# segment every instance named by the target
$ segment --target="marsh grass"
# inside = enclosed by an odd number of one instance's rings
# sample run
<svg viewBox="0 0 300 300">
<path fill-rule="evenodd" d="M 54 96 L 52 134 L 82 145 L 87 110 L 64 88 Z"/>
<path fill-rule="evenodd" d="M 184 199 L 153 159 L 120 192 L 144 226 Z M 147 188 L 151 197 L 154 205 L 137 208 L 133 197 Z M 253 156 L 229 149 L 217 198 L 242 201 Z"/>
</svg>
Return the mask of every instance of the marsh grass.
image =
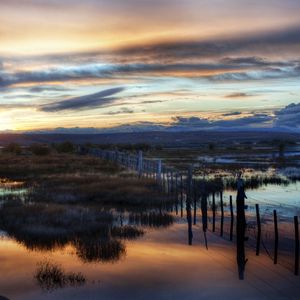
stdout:
<svg viewBox="0 0 300 300">
<path fill-rule="evenodd" d="M 284 185 L 286 186 L 290 184 L 290 180 L 282 177 L 273 175 L 274 176 L 256 176 L 258 175 L 244 178 L 244 183 L 246 188 L 249 189 L 255 189 L 267 184 L 280 185 Z M 226 178 L 224 184 L 226 188 L 235 189 L 236 189 L 236 178 Z"/>
<path fill-rule="evenodd" d="M 0 156 L 0 177 L 12 179 L 26 180 L 30 184 L 34 181 L 42 180 L 47 176 L 55 174 L 63 174 L 83 172 L 83 173 L 90 172 L 108 174 L 116 174 L 122 171 L 122 168 L 113 163 L 89 156 L 80 156 L 73 154 L 55 154 L 55 153 L 44 156 L 28 155 L 15 155 L 2 153 Z"/>
<path fill-rule="evenodd" d="M 28 202 L 35 202 L 73 204 L 91 202 L 101 204 L 129 205 L 158 205 L 165 197 L 160 193 L 156 182 L 152 179 L 139 179 L 136 174 L 129 172 L 115 164 L 101 159 L 87 156 L 81 156 L 73 154 L 52 154 L 45 156 L 39 156 L 31 155 L 23 156 L 3 154 L 0 157 L 0 176 L 13 180 L 17 179 L 24 182 L 24 186 L 28 191 L 26 195 Z"/>
<path fill-rule="evenodd" d="M 53 263 L 49 261 L 43 261 L 38 263 L 36 272 L 34 277 L 41 288 L 47 291 L 50 291 L 68 286 L 80 286 L 85 284 L 86 280 L 83 274 L 79 272 L 80 273 L 66 273 L 61 266 Z"/>
<path fill-rule="evenodd" d="M 148 211 L 161 210 L 163 205 L 171 204 L 172 200 L 165 197 L 159 190 L 156 182 L 152 179 L 138 178 L 136 174 L 129 172 L 115 164 L 97 158 L 68 154 L 58 154 L 52 153 L 48 155 L 12 155 L 6 154 L 0 155 L 0 176 L 4 176 L 9 180 L 18 180 L 25 183 L 23 187 L 26 191 L 22 197 L 9 195 L 1 200 L 0 213 L 0 228 L 6 231 L 10 236 L 30 250 L 37 251 L 52 251 L 63 248 L 68 245 L 72 246 L 80 259 L 85 262 L 115 262 L 127 255 L 124 240 L 136 239 L 143 235 L 144 231 L 141 226 L 157 227 L 171 225 L 173 220 L 166 214 L 155 215 L 152 211 L 148 216 Z M 142 220 L 134 224 L 123 225 L 122 223 L 118 225 L 120 213 L 126 217 L 128 213 L 142 211 Z M 59 274 L 58 270 L 46 264 L 43 269 Z"/>
</svg>

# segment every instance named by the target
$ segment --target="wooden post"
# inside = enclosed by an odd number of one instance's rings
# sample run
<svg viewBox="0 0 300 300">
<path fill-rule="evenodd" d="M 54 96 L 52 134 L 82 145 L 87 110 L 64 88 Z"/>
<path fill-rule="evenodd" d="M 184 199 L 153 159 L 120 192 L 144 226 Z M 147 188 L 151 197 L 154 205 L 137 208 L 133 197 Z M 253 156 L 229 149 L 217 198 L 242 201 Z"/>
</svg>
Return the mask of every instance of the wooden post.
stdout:
<svg viewBox="0 0 300 300">
<path fill-rule="evenodd" d="M 176 204 L 175 202 L 176 208 L 176 215 L 178 215 L 178 173 L 176 173 L 175 178 L 175 190 Z"/>
<path fill-rule="evenodd" d="M 278 256 L 278 229 L 277 214 L 276 210 L 273 210 L 274 224 L 274 233 L 275 237 L 274 246 L 274 264 L 277 264 Z"/>
<path fill-rule="evenodd" d="M 167 173 L 167 194 L 170 195 L 170 178 L 168 170 Z"/>
<path fill-rule="evenodd" d="M 234 240 L 233 239 L 233 230 L 234 220 L 233 205 L 232 201 L 232 197 L 230 194 L 230 213 L 231 217 L 230 228 L 230 241 Z"/>
<path fill-rule="evenodd" d="M 193 236 L 192 227 L 192 220 L 191 205 L 189 197 L 186 202 L 187 221 L 188 223 L 188 244 L 191 245 L 192 245 Z"/>
<path fill-rule="evenodd" d="M 197 205 L 197 193 L 196 182 L 194 178 L 193 183 L 193 190 L 194 206 L 194 213 L 193 224 L 196 225 L 196 221 Z"/>
<path fill-rule="evenodd" d="M 260 218 L 259 205 L 257 204 L 255 205 L 256 209 L 256 213 L 257 225 L 257 237 L 256 250 L 256 254 L 258 257 L 260 250 L 261 234 L 261 223 Z"/>
<path fill-rule="evenodd" d="M 298 216 L 294 216 L 294 220 L 295 234 L 295 265 L 294 274 L 297 275 L 299 274 L 299 231 L 298 220 Z"/>
<path fill-rule="evenodd" d="M 162 163 L 161 159 L 160 158 L 157 162 L 156 178 L 159 183 L 161 180 Z"/>
<path fill-rule="evenodd" d="M 140 177 L 143 171 L 143 152 L 140 150 L 138 153 L 138 171 Z"/>
<path fill-rule="evenodd" d="M 163 178 L 162 183 L 162 187 L 164 194 L 166 191 L 166 180 L 165 175 L 165 171 L 163 168 L 162 180 Z"/>
<path fill-rule="evenodd" d="M 223 199 L 223 193 L 221 190 L 220 194 L 220 198 L 221 214 L 221 222 L 220 235 L 222 238 L 223 234 L 224 218 L 224 214 Z"/>
<path fill-rule="evenodd" d="M 183 178 L 182 173 L 180 177 L 181 182 L 180 187 L 180 195 L 181 211 L 181 219 L 183 216 Z"/>
<path fill-rule="evenodd" d="M 212 231 L 215 232 L 215 219 L 216 213 L 215 198 L 215 193 L 213 192 L 212 206 L 213 218 L 213 227 Z"/>
<path fill-rule="evenodd" d="M 244 279 L 244 275 L 245 267 L 247 261 L 245 257 L 245 232 L 246 228 L 245 209 L 245 197 L 246 197 L 244 189 L 244 183 L 240 176 L 237 181 L 237 186 L 236 209 L 236 235 L 237 255 L 237 259 L 239 279 L 242 280 Z"/>
<path fill-rule="evenodd" d="M 187 197 L 189 198 L 191 197 L 192 187 L 192 183 L 193 171 L 193 167 L 194 166 L 190 165 L 188 170 L 187 185 Z"/>
</svg>

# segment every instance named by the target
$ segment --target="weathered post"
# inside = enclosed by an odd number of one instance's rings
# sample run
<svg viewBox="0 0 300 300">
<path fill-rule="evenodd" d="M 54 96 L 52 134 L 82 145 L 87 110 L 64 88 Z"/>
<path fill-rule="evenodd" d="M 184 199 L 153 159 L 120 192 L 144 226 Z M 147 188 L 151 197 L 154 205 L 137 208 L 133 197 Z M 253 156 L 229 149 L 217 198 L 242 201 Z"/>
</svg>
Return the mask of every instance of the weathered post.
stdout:
<svg viewBox="0 0 300 300">
<path fill-rule="evenodd" d="M 176 208 L 175 206 L 176 210 L 176 215 L 178 215 L 178 173 L 176 173 L 175 178 L 175 190 L 176 204 L 175 202 Z"/>
<path fill-rule="evenodd" d="M 234 240 L 233 239 L 233 232 L 234 218 L 233 205 L 232 201 L 232 197 L 230 194 L 230 213 L 231 217 L 230 228 L 230 241 Z"/>
<path fill-rule="evenodd" d="M 118 160 L 117 162 L 118 158 L 118 151 L 116 150 L 114 151 L 113 152 L 113 159 L 117 164 Z"/>
<path fill-rule="evenodd" d="M 224 220 L 224 214 L 223 199 L 223 193 L 221 190 L 220 194 L 220 198 L 221 214 L 221 222 L 220 235 L 222 238 L 223 234 Z"/>
<path fill-rule="evenodd" d="M 201 184 L 201 203 L 202 221 L 202 225 L 204 237 L 206 249 L 208 249 L 207 237 L 206 234 L 208 226 L 207 227 L 208 222 L 207 205 L 207 195 L 205 187 L 205 181 L 203 180 Z"/>
<path fill-rule="evenodd" d="M 167 173 L 167 194 L 170 195 L 170 178 L 168 170 Z"/>
<path fill-rule="evenodd" d="M 130 157 L 128 153 L 126 153 L 125 160 L 125 164 L 128 169 L 130 169 Z"/>
<path fill-rule="evenodd" d="M 261 222 L 260 218 L 259 205 L 257 204 L 255 205 L 256 209 L 256 213 L 257 225 L 257 235 L 256 250 L 256 254 L 258 257 L 260 250 L 261 234 Z"/>
<path fill-rule="evenodd" d="M 188 244 L 191 245 L 192 245 L 193 236 L 192 227 L 192 218 L 191 207 L 191 203 L 189 198 L 187 198 L 186 205 L 187 218 L 188 226 Z"/>
<path fill-rule="evenodd" d="M 191 165 L 190 165 L 188 170 L 187 185 L 187 197 L 189 198 L 191 197 L 192 185 L 193 170 L 193 166 Z"/>
<path fill-rule="evenodd" d="M 197 207 L 197 196 L 198 198 L 197 190 L 196 181 L 194 178 L 193 183 L 193 190 L 194 206 L 194 217 L 193 224 L 196 225 L 196 221 Z"/>
<path fill-rule="evenodd" d="M 157 162 L 156 177 L 157 180 L 160 184 L 161 179 L 162 163 L 161 159 L 160 158 Z"/>
<path fill-rule="evenodd" d="M 140 150 L 138 153 L 138 172 L 139 176 L 141 176 L 143 171 L 143 152 Z"/>
<path fill-rule="evenodd" d="M 244 189 L 244 183 L 242 179 L 240 173 L 237 183 L 237 187 L 238 191 L 237 192 L 236 204 L 237 210 L 236 233 L 237 243 L 237 260 L 239 279 L 242 280 L 244 279 L 244 274 L 245 266 L 247 261 L 245 257 L 245 232 L 246 228 L 245 209 L 245 199 L 246 197 Z"/>
<path fill-rule="evenodd" d="M 278 256 L 278 229 L 277 214 L 276 210 L 273 210 L 274 224 L 274 239 L 275 237 L 274 244 L 274 264 L 277 264 Z"/>
<path fill-rule="evenodd" d="M 171 169 L 170 176 L 170 194 L 173 194 L 174 190 L 173 183 L 173 172 Z"/>
<path fill-rule="evenodd" d="M 294 274 L 297 275 L 299 274 L 299 241 L 299 231 L 298 220 L 298 216 L 294 216 L 294 220 L 295 234 L 295 263 Z"/>
<path fill-rule="evenodd" d="M 181 219 L 183 216 L 183 175 L 181 174 L 180 178 L 181 182 L 180 187 L 180 201 L 181 205 L 180 203 L 181 207 Z"/>
<path fill-rule="evenodd" d="M 213 226 L 212 231 L 215 232 L 215 222 L 216 212 L 215 197 L 215 192 L 213 192 L 212 197 L 213 197 L 212 200 L 212 205 L 213 221 Z"/>
</svg>

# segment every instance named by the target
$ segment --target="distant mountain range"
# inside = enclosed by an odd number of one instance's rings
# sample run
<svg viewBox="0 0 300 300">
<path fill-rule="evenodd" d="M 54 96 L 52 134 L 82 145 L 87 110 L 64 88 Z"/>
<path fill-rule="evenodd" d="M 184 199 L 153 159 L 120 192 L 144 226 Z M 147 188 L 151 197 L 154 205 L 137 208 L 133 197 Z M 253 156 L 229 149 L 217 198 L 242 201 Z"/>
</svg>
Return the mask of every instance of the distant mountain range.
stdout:
<svg viewBox="0 0 300 300">
<path fill-rule="evenodd" d="M 16 134 L 10 133 L 4 133 L 0 134 L 0 145 L 4 145 L 13 142 L 19 143 L 23 145 L 26 145 L 34 143 L 56 143 L 66 141 L 70 141 L 77 144 L 93 143 L 96 144 L 125 144 L 148 143 L 152 145 L 172 146 L 181 147 L 190 146 L 195 146 L 212 142 L 225 143 L 234 143 L 254 141 L 290 140 L 300 143 L 300 133 L 290 132 L 279 132 L 272 130 L 222 131 L 205 130 L 199 131 L 178 131 L 174 132 L 164 131 L 133 132 L 115 133 L 99 133 L 91 129 L 90 133 L 80 133 L 80 128 L 76 134 L 62 133 L 64 132 L 57 129 L 56 133 L 40 133 L 42 132 Z"/>
</svg>

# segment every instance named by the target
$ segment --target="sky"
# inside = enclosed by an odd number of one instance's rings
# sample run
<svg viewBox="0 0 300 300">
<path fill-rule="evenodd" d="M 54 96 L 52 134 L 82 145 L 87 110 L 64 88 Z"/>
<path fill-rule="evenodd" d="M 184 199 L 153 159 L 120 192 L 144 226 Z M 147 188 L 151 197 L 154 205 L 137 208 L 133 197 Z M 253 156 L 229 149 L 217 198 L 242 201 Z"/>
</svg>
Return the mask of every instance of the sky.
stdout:
<svg viewBox="0 0 300 300">
<path fill-rule="evenodd" d="M 0 0 L 0 131 L 44 131 L 58 128 L 72 131 L 85 130 L 117 130 L 206 129 L 277 128 L 300 131 L 300 0 L 97 0 Z"/>
</svg>

